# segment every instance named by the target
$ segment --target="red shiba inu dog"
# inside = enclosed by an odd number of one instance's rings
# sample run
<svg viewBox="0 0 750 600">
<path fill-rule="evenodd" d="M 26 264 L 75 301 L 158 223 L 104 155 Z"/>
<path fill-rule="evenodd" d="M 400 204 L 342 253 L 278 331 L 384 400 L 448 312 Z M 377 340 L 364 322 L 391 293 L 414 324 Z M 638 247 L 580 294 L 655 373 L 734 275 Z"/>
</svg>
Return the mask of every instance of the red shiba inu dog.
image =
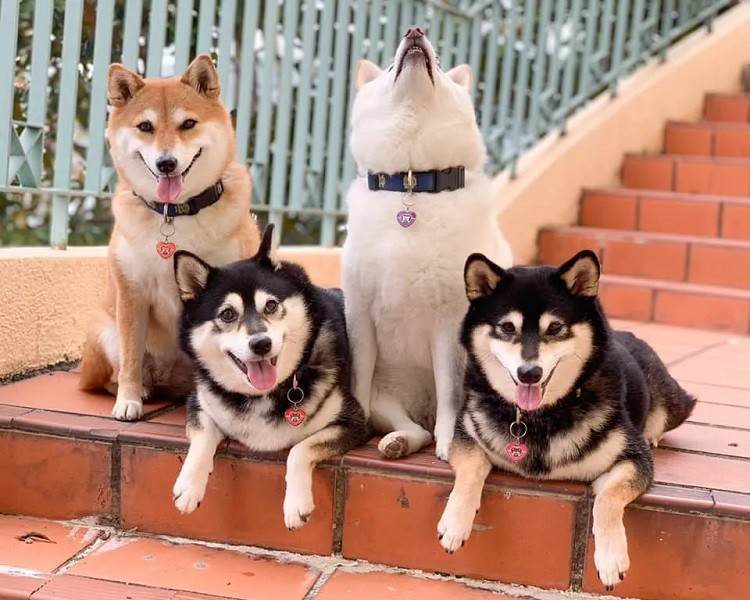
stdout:
<svg viewBox="0 0 750 600">
<path fill-rule="evenodd" d="M 180 397 L 190 393 L 194 385 L 191 362 L 178 348 L 178 331 L 181 303 L 175 281 L 172 255 L 179 249 L 198 254 L 215 267 L 254 255 L 259 245 L 259 232 L 250 214 L 251 181 L 246 167 L 235 160 L 234 134 L 229 113 L 221 101 L 219 76 L 209 56 L 199 55 L 188 67 L 181 78 L 145 79 L 117 63 L 109 68 L 108 97 L 112 108 L 106 134 L 119 179 L 112 202 L 115 223 L 108 249 L 108 277 L 101 307 L 92 321 L 83 352 L 80 388 L 85 389 L 106 389 L 117 396 L 112 415 L 119 420 L 135 420 L 143 414 L 142 400 L 155 395 Z"/>
</svg>

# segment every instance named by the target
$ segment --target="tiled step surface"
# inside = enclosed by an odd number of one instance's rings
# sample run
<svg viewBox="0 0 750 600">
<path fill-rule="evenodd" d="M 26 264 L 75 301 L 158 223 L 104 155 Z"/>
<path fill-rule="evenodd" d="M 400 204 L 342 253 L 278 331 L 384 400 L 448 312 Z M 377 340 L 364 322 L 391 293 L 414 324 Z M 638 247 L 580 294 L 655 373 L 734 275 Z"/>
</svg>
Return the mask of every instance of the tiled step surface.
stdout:
<svg viewBox="0 0 750 600">
<path fill-rule="evenodd" d="M 0 515 L 0 600 L 222 600 L 339 600 L 355 598 L 364 600 L 429 598 L 435 600 L 510 600 L 520 593 L 529 600 L 552 598 L 575 600 L 581 595 L 556 594 L 528 588 L 506 587 L 514 596 L 503 594 L 503 587 L 470 580 L 457 581 L 437 578 L 426 573 L 389 572 L 374 565 L 358 565 L 325 557 L 282 556 L 257 549 L 192 543 L 120 532 L 108 528 Z M 22 541 L 31 532 L 45 536 Z"/>
<path fill-rule="evenodd" d="M 647 232 L 712 237 L 750 241 L 750 199 L 722 196 L 699 195 L 684 193 L 620 188 L 616 189 L 587 189 L 583 192 L 580 217 L 581 225 L 601 229 L 635 230 Z"/>
<path fill-rule="evenodd" d="M 746 241 L 667 234 L 589 228 L 585 227 L 568 227 L 542 231 L 540 235 L 540 260 L 545 263 L 559 264 L 581 249 L 588 248 L 598 253 L 606 274 L 648 278 L 670 281 L 729 287 L 741 289 L 750 289 L 750 241 Z"/>
<path fill-rule="evenodd" d="M 664 150 L 665 154 L 708 156 L 732 158 L 746 158 L 750 156 L 750 123 L 700 123 L 668 122 L 665 128 L 664 137 Z"/>
<path fill-rule="evenodd" d="M 750 197 L 750 157 L 740 158 L 728 158 L 675 155 L 651 155 L 629 154 L 624 157 L 622 168 L 622 182 L 624 187 L 633 189 L 671 191 L 695 194 L 721 195 L 746 198 Z"/>
<path fill-rule="evenodd" d="M 372 443 L 316 469 L 314 483 L 317 510 L 306 527 L 291 533 L 283 527 L 281 513 L 284 479 L 283 455 L 258 455 L 232 443 L 221 447 L 205 500 L 194 514 L 182 517 L 172 505 L 171 488 L 188 445 L 183 431 L 184 409 L 172 406 L 149 412 L 149 421 L 123 424 L 106 417 L 112 399 L 75 391 L 76 374 L 54 373 L 0 387 L 0 470 L 7 485 L 0 486 L 0 512 L 60 519 L 90 519 L 122 529 L 223 543 L 240 544 L 323 556 L 340 555 L 345 559 L 558 590 L 604 592 L 593 571 L 590 526 L 591 496 L 582 484 L 559 482 L 538 483 L 495 471 L 489 478 L 474 533 L 464 549 L 447 556 L 436 540 L 436 526 L 453 480 L 448 466 L 427 450 L 401 461 L 383 461 Z M 745 549 L 750 543 L 750 374 L 746 367 L 750 358 L 750 339 L 717 332 L 703 332 L 644 324 L 626 324 L 656 347 L 675 375 L 701 400 L 689 424 L 669 434 L 656 454 L 655 487 L 626 512 L 632 567 L 626 581 L 615 591 L 622 596 L 661 599 L 664 582 L 669 580 L 673 599 L 734 598 L 745 566 Z M 153 565 L 174 562 L 139 540 L 133 554 L 118 542 L 61 574 L 65 577 L 109 579 L 126 572 L 136 585 L 177 589 L 148 578 Z M 220 580 L 246 583 L 250 569 L 228 559 Z M 42 545 L 43 552 L 79 552 L 84 537 L 65 536 L 67 547 Z M 47 573 L 58 557 L 39 554 L 26 567 Z M 290 586 L 304 594 L 308 571 L 285 576 Z M 196 587 L 191 591 L 222 597 L 212 588 Z M 143 561 L 138 568 L 122 567 L 132 560 Z M 258 574 L 251 581 L 264 582 Z"/>
<path fill-rule="evenodd" d="M 704 111 L 704 116 L 707 121 L 715 123 L 750 123 L 750 94 L 734 94 L 708 93 L 705 98 Z"/>
</svg>

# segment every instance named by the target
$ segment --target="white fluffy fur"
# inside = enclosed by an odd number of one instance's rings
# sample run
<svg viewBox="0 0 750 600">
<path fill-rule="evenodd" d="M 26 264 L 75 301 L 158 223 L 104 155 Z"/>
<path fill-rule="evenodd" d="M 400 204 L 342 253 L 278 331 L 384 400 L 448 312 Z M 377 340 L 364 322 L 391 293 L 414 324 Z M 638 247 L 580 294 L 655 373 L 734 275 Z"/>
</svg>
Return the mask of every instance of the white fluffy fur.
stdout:
<svg viewBox="0 0 750 600">
<path fill-rule="evenodd" d="M 415 224 L 404 230 L 395 220 L 405 194 L 368 190 L 366 178 L 359 176 L 348 191 L 349 216 L 347 237 L 343 252 L 343 283 L 347 301 L 347 321 L 354 359 L 355 394 L 378 431 L 386 435 L 380 447 L 392 456 L 414 452 L 431 440 L 429 429 L 434 428 L 438 456 L 446 459 L 453 432 L 458 392 L 462 377 L 463 356 L 458 343 L 459 324 L 468 307 L 462 273 L 467 255 L 480 251 L 505 268 L 512 264 L 511 252 L 499 229 L 497 219 L 501 206 L 488 177 L 481 172 L 486 154 L 469 93 L 471 82 L 470 69 L 464 65 L 445 73 L 434 66 L 434 87 L 425 70 L 409 60 L 396 82 L 396 68 L 383 72 L 371 63 L 361 63 L 355 77 L 360 88 L 353 107 L 351 148 L 362 176 L 368 171 L 393 173 L 398 171 L 441 169 L 463 165 L 466 169 L 466 188 L 437 194 L 419 193 L 412 195 L 413 209 L 419 215 Z M 435 66 L 435 54 L 427 41 L 427 52 Z M 405 51 L 405 40 L 397 51 L 396 59 Z"/>
</svg>

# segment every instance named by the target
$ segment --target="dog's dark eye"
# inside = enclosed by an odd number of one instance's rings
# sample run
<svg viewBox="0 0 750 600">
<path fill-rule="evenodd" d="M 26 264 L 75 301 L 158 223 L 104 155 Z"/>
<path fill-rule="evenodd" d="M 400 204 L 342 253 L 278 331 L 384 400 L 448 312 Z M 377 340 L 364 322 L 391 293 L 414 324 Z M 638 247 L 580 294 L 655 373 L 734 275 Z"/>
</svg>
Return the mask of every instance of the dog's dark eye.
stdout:
<svg viewBox="0 0 750 600">
<path fill-rule="evenodd" d="M 197 121 L 193 119 L 186 119 L 180 126 L 181 131 L 186 131 L 191 129 L 195 127 L 197 123 Z"/>
<path fill-rule="evenodd" d="M 267 315 L 273 315 L 277 311 L 279 304 L 276 300 L 271 299 L 266 302 L 264 309 L 264 313 Z"/>
<path fill-rule="evenodd" d="M 148 133 L 149 134 L 154 132 L 154 128 L 152 123 L 149 121 L 144 121 L 136 125 L 138 130 L 144 133 Z"/>
<path fill-rule="evenodd" d="M 548 326 L 546 331 L 546 335 L 552 335 L 550 336 L 558 335 L 563 329 L 563 324 L 559 322 L 555 321 L 556 322 L 551 322 Z"/>
<path fill-rule="evenodd" d="M 509 321 L 505 321 L 500 324 L 499 327 L 502 332 L 506 334 L 514 334 L 516 333 L 516 329 L 515 325 L 511 322 Z"/>
<path fill-rule="evenodd" d="M 226 308 L 219 313 L 219 317 L 223 322 L 230 323 L 236 320 L 237 316 L 238 316 L 236 310 L 232 308 Z"/>
</svg>

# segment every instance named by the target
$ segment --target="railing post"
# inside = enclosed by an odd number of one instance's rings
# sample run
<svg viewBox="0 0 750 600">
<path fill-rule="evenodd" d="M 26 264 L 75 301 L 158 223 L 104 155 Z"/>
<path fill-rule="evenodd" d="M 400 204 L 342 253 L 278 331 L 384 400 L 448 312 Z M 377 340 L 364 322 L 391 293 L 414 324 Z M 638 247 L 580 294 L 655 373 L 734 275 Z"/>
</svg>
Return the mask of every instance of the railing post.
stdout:
<svg viewBox="0 0 750 600">
<path fill-rule="evenodd" d="M 60 76 L 60 90 L 57 115 L 56 150 L 55 162 L 54 185 L 55 189 L 69 189 L 71 185 L 71 170 L 75 116 L 78 91 L 78 63 L 80 55 L 80 49 L 83 9 L 83 0 L 67 0 L 65 8 L 62 54 L 62 66 Z M 68 238 L 68 214 L 69 196 L 57 194 L 53 197 L 50 234 L 50 245 L 55 248 L 66 248 Z"/>
<path fill-rule="evenodd" d="M 13 114 L 15 61 L 19 6 L 17 2 L 9 2 L 3 1 L 0 5 L 0 185 L 8 185 L 10 151 L 11 147 L 11 136 L 14 135 L 12 122 Z"/>
</svg>

